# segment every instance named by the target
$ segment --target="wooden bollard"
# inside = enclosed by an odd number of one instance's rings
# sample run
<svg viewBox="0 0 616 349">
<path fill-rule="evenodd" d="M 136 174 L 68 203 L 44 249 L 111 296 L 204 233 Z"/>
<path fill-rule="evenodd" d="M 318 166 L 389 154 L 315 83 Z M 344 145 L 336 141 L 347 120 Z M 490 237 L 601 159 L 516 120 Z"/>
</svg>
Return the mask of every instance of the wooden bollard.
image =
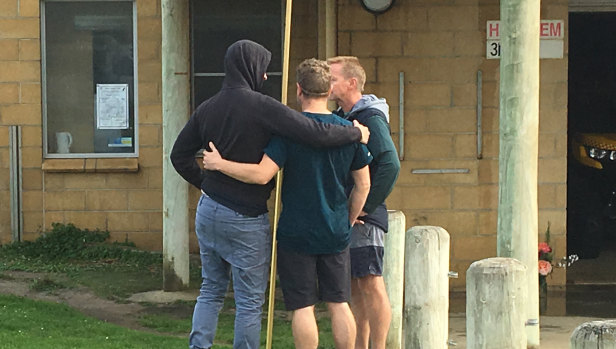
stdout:
<svg viewBox="0 0 616 349">
<path fill-rule="evenodd" d="M 598 348 L 605 349 L 616 349 L 616 320 L 605 320 L 601 321 L 594 321 L 583 323 L 574 330 L 570 339 L 570 349 L 594 349 Z"/>
<path fill-rule="evenodd" d="M 444 349 L 448 347 L 448 338 L 449 278 L 448 280 L 450 241 L 449 234 L 443 228 L 434 226 L 416 226 L 406 231 L 405 268 L 404 332 L 404 347 L 410 349 Z"/>
<path fill-rule="evenodd" d="M 467 349 L 491 348 L 506 349 L 527 349 L 526 325 L 527 321 L 526 312 L 527 293 L 526 268 L 520 261 L 512 258 L 488 258 L 473 263 L 467 271 L 466 280 L 467 299 L 466 304 L 466 319 Z"/>
<path fill-rule="evenodd" d="M 404 250 L 405 228 L 405 215 L 400 211 L 388 211 L 388 218 L 389 230 L 385 237 L 385 251 L 383 276 L 387 293 L 390 303 L 392 318 L 386 342 L 386 349 L 402 349 L 402 319 L 404 280 Z"/>
</svg>

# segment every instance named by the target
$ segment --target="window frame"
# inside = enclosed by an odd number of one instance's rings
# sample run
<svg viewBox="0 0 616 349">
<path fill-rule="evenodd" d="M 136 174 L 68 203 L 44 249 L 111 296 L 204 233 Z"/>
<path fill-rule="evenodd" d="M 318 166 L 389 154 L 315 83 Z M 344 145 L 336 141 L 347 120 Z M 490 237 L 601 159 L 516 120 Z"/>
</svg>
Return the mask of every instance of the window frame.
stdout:
<svg viewBox="0 0 616 349">
<path fill-rule="evenodd" d="M 139 108 L 138 93 L 138 60 L 137 5 L 136 0 L 41 0 L 40 13 L 40 34 L 41 56 L 41 93 L 42 113 L 43 159 L 73 159 L 96 158 L 135 158 L 139 157 L 139 131 L 138 112 Z M 132 24 L 133 46 L 133 118 L 133 134 L 134 152 L 118 153 L 49 153 L 49 138 L 47 132 L 47 92 L 46 37 L 46 19 L 45 12 L 47 3 L 54 3 L 56 2 L 70 3 L 81 2 L 128 2 L 132 3 Z"/>
</svg>

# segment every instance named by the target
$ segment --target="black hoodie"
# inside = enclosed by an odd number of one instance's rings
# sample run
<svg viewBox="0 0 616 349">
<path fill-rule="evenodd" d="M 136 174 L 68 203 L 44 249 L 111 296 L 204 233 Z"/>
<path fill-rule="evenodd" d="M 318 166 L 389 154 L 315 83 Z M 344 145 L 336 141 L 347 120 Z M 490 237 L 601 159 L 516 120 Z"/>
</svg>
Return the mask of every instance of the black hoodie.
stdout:
<svg viewBox="0 0 616 349">
<path fill-rule="evenodd" d="M 201 171 L 194 159 L 197 151 L 206 148 L 209 141 L 214 143 L 223 158 L 237 162 L 250 163 L 259 163 L 263 155 L 263 150 L 274 134 L 284 136 L 296 141 L 312 146 L 337 146 L 359 141 L 361 135 L 359 129 L 316 122 L 289 108 L 272 98 L 258 92 L 264 83 L 263 76 L 270 61 L 271 53 L 261 45 L 248 40 L 241 40 L 231 45 L 227 50 L 224 63 L 225 77 L 221 90 L 214 96 L 200 104 L 176 139 L 171 155 L 171 160 L 177 172 L 191 184 L 201 189 L 214 200 L 243 215 L 254 216 L 267 212 L 267 201 L 273 187 L 273 181 L 265 185 L 246 184 L 216 171 Z"/>
</svg>

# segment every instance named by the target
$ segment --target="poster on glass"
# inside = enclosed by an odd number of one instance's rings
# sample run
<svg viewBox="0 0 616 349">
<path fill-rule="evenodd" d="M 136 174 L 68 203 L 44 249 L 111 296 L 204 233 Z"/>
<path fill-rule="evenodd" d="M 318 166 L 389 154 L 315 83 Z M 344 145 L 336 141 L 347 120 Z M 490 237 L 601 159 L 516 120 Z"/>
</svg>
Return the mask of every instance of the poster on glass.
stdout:
<svg viewBox="0 0 616 349">
<path fill-rule="evenodd" d="M 129 126 L 129 109 L 128 84 L 97 84 L 96 89 L 97 129 L 127 129 Z"/>
</svg>

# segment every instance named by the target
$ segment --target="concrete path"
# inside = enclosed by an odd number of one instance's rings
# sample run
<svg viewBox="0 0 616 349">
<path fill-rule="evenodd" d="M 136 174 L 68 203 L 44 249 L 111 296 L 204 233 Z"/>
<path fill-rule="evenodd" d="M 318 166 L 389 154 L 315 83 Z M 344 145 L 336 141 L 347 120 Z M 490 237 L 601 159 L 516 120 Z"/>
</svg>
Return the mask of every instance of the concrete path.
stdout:
<svg viewBox="0 0 616 349">
<path fill-rule="evenodd" d="M 599 320 L 599 318 L 583 317 L 557 316 L 542 316 L 540 319 L 540 349 L 569 349 L 569 339 L 572 333 L 577 326 L 585 322 Z M 449 318 L 450 336 L 450 340 L 455 341 L 457 345 L 451 348 L 461 349 L 466 348 L 466 344 L 465 313 L 452 313 Z"/>
</svg>

